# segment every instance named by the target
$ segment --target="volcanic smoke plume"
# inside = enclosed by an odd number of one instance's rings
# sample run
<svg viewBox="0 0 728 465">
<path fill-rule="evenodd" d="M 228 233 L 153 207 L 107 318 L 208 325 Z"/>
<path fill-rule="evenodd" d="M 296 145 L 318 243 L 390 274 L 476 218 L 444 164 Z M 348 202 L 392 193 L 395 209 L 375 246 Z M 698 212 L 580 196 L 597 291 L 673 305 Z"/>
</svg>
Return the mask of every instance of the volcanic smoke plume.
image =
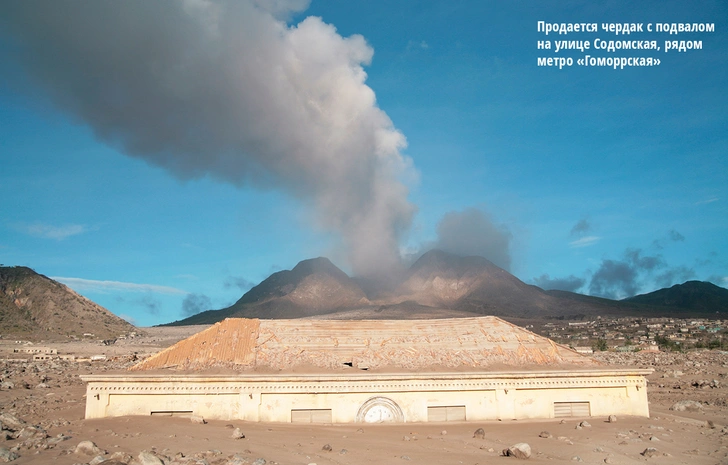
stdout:
<svg viewBox="0 0 728 465">
<path fill-rule="evenodd" d="M 366 74 L 361 66 L 369 64 L 374 52 L 360 35 L 344 38 L 318 17 L 309 17 L 290 27 L 285 20 L 306 8 L 308 2 L 280 0 L 249 0 L 213 2 L 208 0 L 154 1 L 35 2 L 31 1 L 0 3 L 0 31 L 10 37 L 10 57 L 22 65 L 28 80 L 43 90 L 60 109 L 89 125 L 100 140 L 164 168 L 183 179 L 209 176 L 235 185 L 281 188 L 313 205 L 316 226 L 341 234 L 354 272 L 362 275 L 397 264 L 398 233 L 408 227 L 415 209 L 407 200 L 407 189 L 398 179 L 412 168 L 401 152 L 407 141 L 384 112 L 377 107 L 374 92 L 365 84 Z"/>
</svg>

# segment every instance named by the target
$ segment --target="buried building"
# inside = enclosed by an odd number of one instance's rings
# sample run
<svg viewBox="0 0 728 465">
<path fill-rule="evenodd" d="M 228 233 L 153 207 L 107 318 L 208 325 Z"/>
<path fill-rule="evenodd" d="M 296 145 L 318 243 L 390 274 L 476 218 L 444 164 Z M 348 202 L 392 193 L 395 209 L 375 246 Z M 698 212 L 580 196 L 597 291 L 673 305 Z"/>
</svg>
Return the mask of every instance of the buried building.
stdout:
<svg viewBox="0 0 728 465">
<path fill-rule="evenodd" d="M 210 419 L 268 422 L 311 422 L 328 423 L 499 420 L 620 415 L 649 416 L 645 377 L 651 370 L 609 368 L 570 349 L 496 317 L 423 320 L 285 320 L 227 319 L 134 365 L 128 374 L 82 375 L 87 384 L 86 418 L 134 415 L 195 415 Z"/>
</svg>

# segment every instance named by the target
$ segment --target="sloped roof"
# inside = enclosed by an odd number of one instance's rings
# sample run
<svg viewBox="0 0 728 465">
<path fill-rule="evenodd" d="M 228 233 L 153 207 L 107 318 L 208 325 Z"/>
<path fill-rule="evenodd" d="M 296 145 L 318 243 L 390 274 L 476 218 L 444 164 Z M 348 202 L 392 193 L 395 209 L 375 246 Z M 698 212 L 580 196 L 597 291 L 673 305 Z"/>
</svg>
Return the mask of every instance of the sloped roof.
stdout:
<svg viewBox="0 0 728 465">
<path fill-rule="evenodd" d="M 241 371 L 260 369 L 287 370 L 299 367 L 305 367 L 329 370 L 344 368 L 348 365 L 361 368 L 393 368 L 411 370 L 447 368 L 480 369 L 491 367 L 568 366 L 595 367 L 597 362 L 553 341 L 493 316 L 472 318 L 413 320 L 269 320 L 229 318 L 166 349 L 133 366 L 131 370 L 148 370 L 166 368 L 189 370 L 225 368 Z"/>
</svg>

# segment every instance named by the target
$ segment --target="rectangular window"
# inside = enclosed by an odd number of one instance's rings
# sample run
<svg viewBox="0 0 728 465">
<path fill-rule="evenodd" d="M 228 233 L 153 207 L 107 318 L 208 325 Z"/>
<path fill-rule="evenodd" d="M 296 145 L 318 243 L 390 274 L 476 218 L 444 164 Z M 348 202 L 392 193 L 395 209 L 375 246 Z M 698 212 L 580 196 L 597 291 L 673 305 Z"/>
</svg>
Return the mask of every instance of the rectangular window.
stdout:
<svg viewBox="0 0 728 465">
<path fill-rule="evenodd" d="M 291 423 L 332 423 L 332 409 L 298 409 L 296 410 L 291 410 Z"/>
<path fill-rule="evenodd" d="M 433 407 L 428 407 L 428 421 L 431 422 L 460 421 L 466 421 L 465 406 L 435 406 Z"/>
<path fill-rule="evenodd" d="M 554 418 L 575 417 L 590 417 L 590 403 L 588 402 L 554 402 Z"/>
<path fill-rule="evenodd" d="M 159 416 L 188 417 L 192 416 L 193 412 L 191 411 L 152 411 L 151 414 L 153 416 Z"/>
</svg>

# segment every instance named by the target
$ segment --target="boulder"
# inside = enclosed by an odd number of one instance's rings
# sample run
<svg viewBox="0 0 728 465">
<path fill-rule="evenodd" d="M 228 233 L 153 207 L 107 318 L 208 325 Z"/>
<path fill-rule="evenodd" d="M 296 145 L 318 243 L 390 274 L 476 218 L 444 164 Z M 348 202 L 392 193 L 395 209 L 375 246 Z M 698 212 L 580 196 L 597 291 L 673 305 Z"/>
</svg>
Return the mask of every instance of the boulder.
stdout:
<svg viewBox="0 0 728 465">
<path fill-rule="evenodd" d="M 674 404 L 670 409 L 674 411 L 692 411 L 690 412 L 702 411 L 703 405 L 699 402 L 692 400 L 683 400 Z"/>
<path fill-rule="evenodd" d="M 17 433 L 16 439 L 23 441 L 30 439 L 44 439 L 48 437 L 47 432 L 43 428 L 34 426 L 26 426 Z"/>
<path fill-rule="evenodd" d="M 129 454 L 124 452 L 118 451 L 114 452 L 109 458 L 109 462 L 113 461 L 120 462 L 126 464 L 130 463 L 133 459 L 133 457 Z"/>
<path fill-rule="evenodd" d="M 144 450 L 138 454 L 137 460 L 140 465 L 164 465 L 163 461 L 152 452 Z"/>
<path fill-rule="evenodd" d="M 19 458 L 19 456 L 17 453 L 6 448 L 0 448 L 0 462 L 10 462 L 15 460 Z"/>
<path fill-rule="evenodd" d="M 526 443 L 517 443 L 507 449 L 504 449 L 503 454 L 505 456 L 510 456 L 515 457 L 519 459 L 526 459 L 530 458 L 531 454 L 531 450 L 530 446 Z"/>
<path fill-rule="evenodd" d="M 89 440 L 84 440 L 79 443 L 76 447 L 74 451 L 76 454 L 80 455 L 95 456 L 104 453 L 95 443 Z"/>
<path fill-rule="evenodd" d="M 98 455 L 88 462 L 88 465 L 98 465 L 102 463 L 103 461 L 104 465 L 108 465 L 108 462 L 106 462 L 106 458 L 102 455 Z"/>
<path fill-rule="evenodd" d="M 17 431 L 23 428 L 27 423 L 11 414 L 7 413 L 2 413 L 0 416 L 0 425 L 1 429 L 6 430 L 13 431 Z"/>
</svg>

